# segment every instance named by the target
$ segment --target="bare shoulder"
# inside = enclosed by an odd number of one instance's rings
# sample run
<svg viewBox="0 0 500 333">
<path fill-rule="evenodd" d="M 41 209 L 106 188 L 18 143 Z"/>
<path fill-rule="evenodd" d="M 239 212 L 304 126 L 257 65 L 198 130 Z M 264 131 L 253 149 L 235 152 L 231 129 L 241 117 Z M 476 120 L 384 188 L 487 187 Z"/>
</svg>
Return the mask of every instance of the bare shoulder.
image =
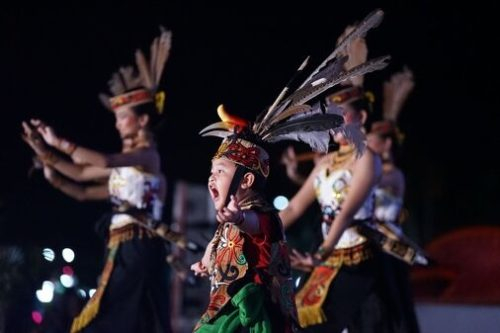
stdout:
<svg viewBox="0 0 500 333">
<path fill-rule="evenodd" d="M 367 146 L 366 146 L 360 158 L 360 160 L 365 160 L 367 164 L 368 163 L 372 163 L 374 164 L 381 163 L 381 159 L 379 155 L 375 153 L 372 149 Z"/>
<path fill-rule="evenodd" d="M 364 169 L 366 170 L 368 168 L 374 170 L 375 176 L 381 176 L 382 172 L 382 162 L 380 156 L 374 152 L 368 147 L 366 147 L 363 152 L 362 154 L 356 163 L 356 169 L 361 168 L 359 169 Z"/>
</svg>

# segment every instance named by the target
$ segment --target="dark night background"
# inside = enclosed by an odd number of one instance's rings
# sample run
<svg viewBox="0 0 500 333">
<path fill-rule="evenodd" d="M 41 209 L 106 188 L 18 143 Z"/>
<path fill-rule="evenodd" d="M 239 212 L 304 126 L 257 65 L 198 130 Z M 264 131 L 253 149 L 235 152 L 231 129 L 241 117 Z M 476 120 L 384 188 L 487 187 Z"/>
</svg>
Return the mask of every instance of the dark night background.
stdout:
<svg viewBox="0 0 500 333">
<path fill-rule="evenodd" d="M 198 137 L 198 130 L 217 119 L 217 104 L 224 103 L 231 112 L 251 119 L 274 99 L 305 56 L 312 55 L 312 65 L 317 65 L 333 48 L 337 37 L 346 27 L 378 7 L 385 11 L 384 22 L 366 35 L 371 58 L 389 53 L 393 59 L 387 69 L 366 76 L 365 84 L 379 96 L 382 82 L 406 64 L 414 73 L 416 86 L 401 114 L 400 127 L 407 136 L 400 165 L 407 177 L 406 205 L 410 213 L 408 232 L 419 244 L 424 245 L 441 234 L 462 226 L 484 224 L 499 225 L 497 210 L 500 172 L 495 162 L 498 146 L 498 111 L 493 56 L 490 50 L 498 41 L 488 10 L 478 4 L 459 5 L 455 1 L 450 5 L 435 1 L 305 1 L 296 6 L 290 2 L 235 2 L 230 5 L 191 1 L 120 2 L 114 5 L 73 1 L 58 6 L 47 3 L 7 5 L 1 11 L 1 95 L 2 101 L 0 142 L 0 241 L 2 245 L 73 247 L 82 260 L 74 266 L 90 281 L 98 275 L 102 244 L 93 231 L 93 223 L 107 206 L 96 203 L 80 203 L 66 197 L 47 185 L 39 172 L 27 178 L 32 155 L 20 138 L 22 120 L 38 116 L 53 125 L 59 134 L 85 146 L 108 152 L 118 151 L 120 144 L 114 128 L 114 117 L 101 106 L 96 94 L 106 90 L 108 78 L 119 66 L 133 62 L 133 53 L 136 48 L 148 49 L 161 24 L 173 31 L 173 44 L 162 82 L 166 92 L 166 121 L 158 134 L 159 148 L 164 155 L 164 167 L 171 186 L 179 179 L 202 184 L 207 180 L 210 159 L 219 141 Z M 278 162 L 284 144 L 279 144 L 272 151 L 274 158 L 269 190 L 271 197 L 281 192 L 290 195 L 297 189 L 288 183 Z M 380 113 L 380 97 L 376 115 Z"/>
</svg>

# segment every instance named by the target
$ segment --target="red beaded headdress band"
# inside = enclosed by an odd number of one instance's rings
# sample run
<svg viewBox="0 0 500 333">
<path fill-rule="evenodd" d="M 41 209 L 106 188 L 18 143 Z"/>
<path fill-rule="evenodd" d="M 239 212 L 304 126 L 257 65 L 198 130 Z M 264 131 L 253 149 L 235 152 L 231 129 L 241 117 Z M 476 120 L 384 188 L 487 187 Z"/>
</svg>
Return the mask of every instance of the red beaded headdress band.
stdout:
<svg viewBox="0 0 500 333">
<path fill-rule="evenodd" d="M 269 176 L 269 155 L 263 148 L 256 144 L 247 140 L 236 137 L 228 137 L 223 140 L 216 153 L 212 159 L 217 159 L 221 158 L 229 160 L 236 164 L 243 166 L 252 171 L 266 178 Z"/>
<path fill-rule="evenodd" d="M 364 98 L 364 93 L 363 88 L 355 86 L 351 87 L 349 87 L 341 90 L 332 94 L 327 97 L 327 101 L 331 103 L 334 103 L 338 105 L 346 104 L 351 102 L 357 100 Z"/>
<path fill-rule="evenodd" d="M 145 89 L 139 89 L 127 93 L 112 97 L 109 99 L 112 110 L 115 111 L 119 108 L 126 106 L 131 107 L 142 104 L 153 102 L 153 99 L 150 92 Z"/>
</svg>

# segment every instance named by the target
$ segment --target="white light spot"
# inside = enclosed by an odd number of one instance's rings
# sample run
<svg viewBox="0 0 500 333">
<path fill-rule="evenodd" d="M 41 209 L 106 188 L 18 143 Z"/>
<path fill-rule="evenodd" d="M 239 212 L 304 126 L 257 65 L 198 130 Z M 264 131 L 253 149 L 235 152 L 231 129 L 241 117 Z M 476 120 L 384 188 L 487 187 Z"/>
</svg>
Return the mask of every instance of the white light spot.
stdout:
<svg viewBox="0 0 500 333">
<path fill-rule="evenodd" d="M 37 290 L 36 292 L 36 296 L 39 301 L 43 303 L 49 303 L 52 301 L 54 293 L 54 283 L 50 281 L 44 281 L 42 284 L 42 289 Z"/>
<path fill-rule="evenodd" d="M 86 298 L 86 294 L 85 290 L 81 289 L 78 289 L 78 293 L 82 298 Z"/>
<path fill-rule="evenodd" d="M 48 291 L 42 290 L 37 290 L 36 292 L 36 296 L 39 301 L 43 303 L 49 303 L 52 301 L 53 297 L 53 291 L 52 293 Z"/>
<path fill-rule="evenodd" d="M 298 288 L 300 284 L 301 279 L 300 275 L 298 278 L 297 276 L 295 283 L 295 287 Z"/>
<path fill-rule="evenodd" d="M 62 251 L 62 255 L 64 260 L 69 263 L 70 263 L 74 260 L 75 256 L 75 254 L 73 250 L 69 248 L 64 248 Z"/>
<path fill-rule="evenodd" d="M 273 200 L 273 204 L 275 208 L 281 211 L 287 207 L 289 202 L 288 198 L 284 197 L 286 196 L 278 196 Z"/>
<path fill-rule="evenodd" d="M 49 280 L 42 282 L 42 290 L 48 290 L 53 292 L 55 287 L 55 284 L 51 281 L 47 281 Z"/>
<path fill-rule="evenodd" d="M 60 281 L 63 286 L 67 288 L 69 288 L 73 286 L 75 281 L 74 282 L 74 278 L 71 276 L 66 274 L 62 274 L 60 277 Z"/>
<path fill-rule="evenodd" d="M 44 248 L 42 251 L 42 255 L 46 261 L 52 262 L 55 258 L 55 253 L 52 249 L 48 248 Z"/>
<path fill-rule="evenodd" d="M 92 297 L 96 291 L 96 289 L 89 289 L 89 297 Z"/>
</svg>

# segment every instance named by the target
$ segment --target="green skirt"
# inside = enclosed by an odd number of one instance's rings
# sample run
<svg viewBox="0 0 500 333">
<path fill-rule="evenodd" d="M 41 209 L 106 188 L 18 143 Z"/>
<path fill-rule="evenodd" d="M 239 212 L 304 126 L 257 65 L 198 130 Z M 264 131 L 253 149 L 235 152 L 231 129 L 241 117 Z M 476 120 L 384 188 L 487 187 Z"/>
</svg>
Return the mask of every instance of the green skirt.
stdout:
<svg viewBox="0 0 500 333">
<path fill-rule="evenodd" d="M 202 324 L 196 331 L 196 333 L 235 333 L 240 331 L 242 327 L 247 328 L 250 333 L 271 333 L 271 323 L 265 307 L 265 292 L 262 287 L 254 283 L 250 283 L 245 285 L 242 289 L 231 298 L 231 302 L 226 305 L 224 310 L 215 318 L 208 323 Z"/>
</svg>

